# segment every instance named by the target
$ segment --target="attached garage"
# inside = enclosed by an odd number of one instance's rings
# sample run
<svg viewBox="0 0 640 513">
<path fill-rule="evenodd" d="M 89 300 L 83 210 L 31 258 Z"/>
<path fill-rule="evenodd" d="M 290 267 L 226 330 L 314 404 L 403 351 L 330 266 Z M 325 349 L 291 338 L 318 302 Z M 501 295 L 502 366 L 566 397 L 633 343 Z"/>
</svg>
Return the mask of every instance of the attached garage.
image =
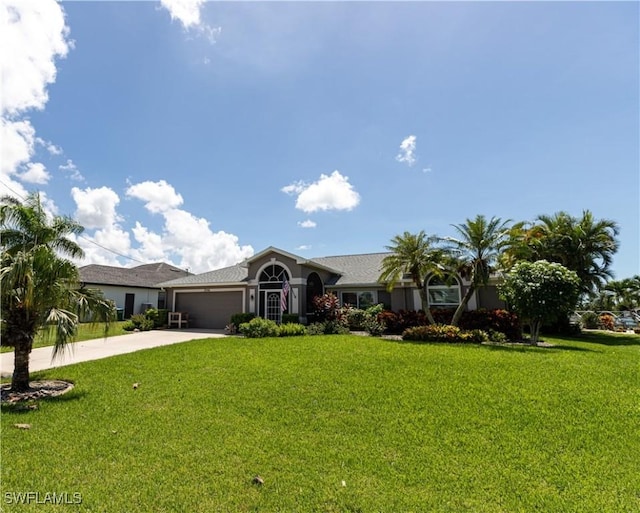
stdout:
<svg viewBox="0 0 640 513">
<path fill-rule="evenodd" d="M 186 291 L 176 291 L 174 311 L 188 312 L 190 321 L 188 327 L 210 329 L 224 329 L 229 322 L 232 315 L 243 311 L 244 294 L 243 290 L 209 292 L 184 290 Z"/>
</svg>

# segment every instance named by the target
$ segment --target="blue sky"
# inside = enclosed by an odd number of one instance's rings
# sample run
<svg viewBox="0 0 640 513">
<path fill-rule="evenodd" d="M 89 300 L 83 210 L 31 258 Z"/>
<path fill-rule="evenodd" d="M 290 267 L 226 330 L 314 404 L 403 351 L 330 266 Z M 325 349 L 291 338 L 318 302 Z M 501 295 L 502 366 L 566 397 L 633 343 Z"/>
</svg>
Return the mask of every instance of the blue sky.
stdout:
<svg viewBox="0 0 640 513">
<path fill-rule="evenodd" d="M 585 210 L 619 222 L 621 247 L 612 266 L 618 279 L 640 273 L 639 4 L 635 2 L 440 2 L 259 2 L 203 2 L 199 0 L 152 2 L 68 2 L 3 0 L 4 43 L 22 49 L 3 57 L 3 120 L 1 192 L 43 191 L 51 211 L 76 217 L 87 229 L 80 242 L 88 256 L 82 263 L 126 265 L 162 260 L 199 272 L 232 264 L 271 245 L 307 257 L 382 251 L 396 233 L 421 231 L 442 236 L 455 235 L 452 226 L 480 214 L 525 221 L 562 210 L 578 216 Z"/>
</svg>

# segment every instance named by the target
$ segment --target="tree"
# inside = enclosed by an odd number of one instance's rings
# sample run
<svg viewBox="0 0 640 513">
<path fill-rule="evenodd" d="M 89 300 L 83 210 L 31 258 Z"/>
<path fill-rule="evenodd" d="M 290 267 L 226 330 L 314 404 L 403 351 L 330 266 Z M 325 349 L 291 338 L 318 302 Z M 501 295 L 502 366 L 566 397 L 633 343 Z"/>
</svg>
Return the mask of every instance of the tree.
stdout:
<svg viewBox="0 0 640 513">
<path fill-rule="evenodd" d="M 581 292 L 585 294 L 594 294 L 612 275 L 610 269 L 612 259 L 618 248 L 617 236 L 620 229 L 614 221 L 606 219 L 597 220 L 590 211 L 585 210 L 580 218 L 572 216 L 565 212 L 558 212 L 552 215 L 542 215 L 528 228 L 513 232 L 509 250 L 512 261 L 521 260 L 534 261 L 543 259 L 552 262 L 556 262 L 577 273 L 581 283 Z"/>
<path fill-rule="evenodd" d="M 541 326 L 545 322 L 552 322 L 566 315 L 577 303 L 580 293 L 580 279 L 576 273 L 557 263 L 552 263 L 544 260 L 533 262 L 521 262 L 517 264 L 507 273 L 504 281 L 499 287 L 500 295 L 520 317 L 524 321 L 530 325 L 531 344 L 537 345 Z"/>
<path fill-rule="evenodd" d="M 29 357 L 36 334 L 41 330 L 54 339 L 54 356 L 60 352 L 76 333 L 79 318 L 89 317 L 105 323 L 105 331 L 114 313 L 113 305 L 98 291 L 80 289 L 78 267 L 61 255 L 79 257 L 83 255 L 82 249 L 66 235 L 82 233 L 83 227 L 69 218 L 57 216 L 48 217 L 43 208 L 38 194 L 30 194 L 23 203 L 12 197 L 7 196 L 0 198 L 0 238 L 2 250 L 0 276 L 0 300 L 2 311 L 2 332 L 3 344 L 14 348 L 14 369 L 11 388 L 15 391 L 29 390 Z"/>
<path fill-rule="evenodd" d="M 458 238 L 445 238 L 449 242 L 449 247 L 457 261 L 458 272 L 464 277 L 469 278 L 470 284 L 454 314 L 451 324 L 457 326 L 460 319 L 468 304 L 474 292 L 479 288 L 487 285 L 492 271 L 497 263 L 502 250 L 509 240 L 510 231 L 509 226 L 510 220 L 503 221 L 499 218 L 493 216 L 489 221 L 483 215 L 479 215 L 473 220 L 467 219 L 465 223 L 453 226 L 459 234 Z"/>
<path fill-rule="evenodd" d="M 382 270 L 378 281 L 385 284 L 389 293 L 401 281 L 405 274 L 409 274 L 420 295 L 422 307 L 430 324 L 436 324 L 429 309 L 426 287 L 426 279 L 432 273 L 441 274 L 444 268 L 445 252 L 436 246 L 440 239 L 435 236 L 427 236 L 423 230 L 416 234 L 405 232 L 401 235 L 396 235 L 392 240 L 390 245 L 385 248 L 393 253 L 385 257 L 382 262 Z"/>
</svg>

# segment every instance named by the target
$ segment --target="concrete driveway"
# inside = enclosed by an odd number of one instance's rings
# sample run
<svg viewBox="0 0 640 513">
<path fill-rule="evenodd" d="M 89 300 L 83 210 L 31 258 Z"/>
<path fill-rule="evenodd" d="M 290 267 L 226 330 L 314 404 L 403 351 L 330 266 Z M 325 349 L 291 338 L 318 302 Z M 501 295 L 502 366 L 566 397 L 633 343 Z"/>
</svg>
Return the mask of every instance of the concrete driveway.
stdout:
<svg viewBox="0 0 640 513">
<path fill-rule="evenodd" d="M 222 330 L 177 329 L 175 330 L 155 330 L 105 338 L 97 339 L 69 344 L 63 354 L 52 360 L 52 347 L 37 348 L 31 351 L 29 368 L 31 372 L 93 360 L 155 347 L 174 344 L 197 339 L 221 337 L 225 336 Z M 0 376 L 9 377 L 13 374 L 14 360 L 14 352 L 0 353 Z"/>
</svg>

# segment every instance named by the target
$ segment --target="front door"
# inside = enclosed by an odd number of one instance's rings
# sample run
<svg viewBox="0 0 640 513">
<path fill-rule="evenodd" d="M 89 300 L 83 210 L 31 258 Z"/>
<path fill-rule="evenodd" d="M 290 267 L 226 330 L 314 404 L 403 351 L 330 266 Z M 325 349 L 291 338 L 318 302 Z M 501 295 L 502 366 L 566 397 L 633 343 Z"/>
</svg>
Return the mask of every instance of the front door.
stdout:
<svg viewBox="0 0 640 513">
<path fill-rule="evenodd" d="M 133 315 L 134 311 L 135 298 L 135 294 L 130 293 L 126 293 L 125 296 L 124 315 L 124 319 L 128 319 Z"/>
<path fill-rule="evenodd" d="M 263 317 L 267 319 L 280 323 L 282 314 L 281 307 L 281 290 L 263 290 L 262 292 L 261 311 L 264 307 Z"/>
</svg>

